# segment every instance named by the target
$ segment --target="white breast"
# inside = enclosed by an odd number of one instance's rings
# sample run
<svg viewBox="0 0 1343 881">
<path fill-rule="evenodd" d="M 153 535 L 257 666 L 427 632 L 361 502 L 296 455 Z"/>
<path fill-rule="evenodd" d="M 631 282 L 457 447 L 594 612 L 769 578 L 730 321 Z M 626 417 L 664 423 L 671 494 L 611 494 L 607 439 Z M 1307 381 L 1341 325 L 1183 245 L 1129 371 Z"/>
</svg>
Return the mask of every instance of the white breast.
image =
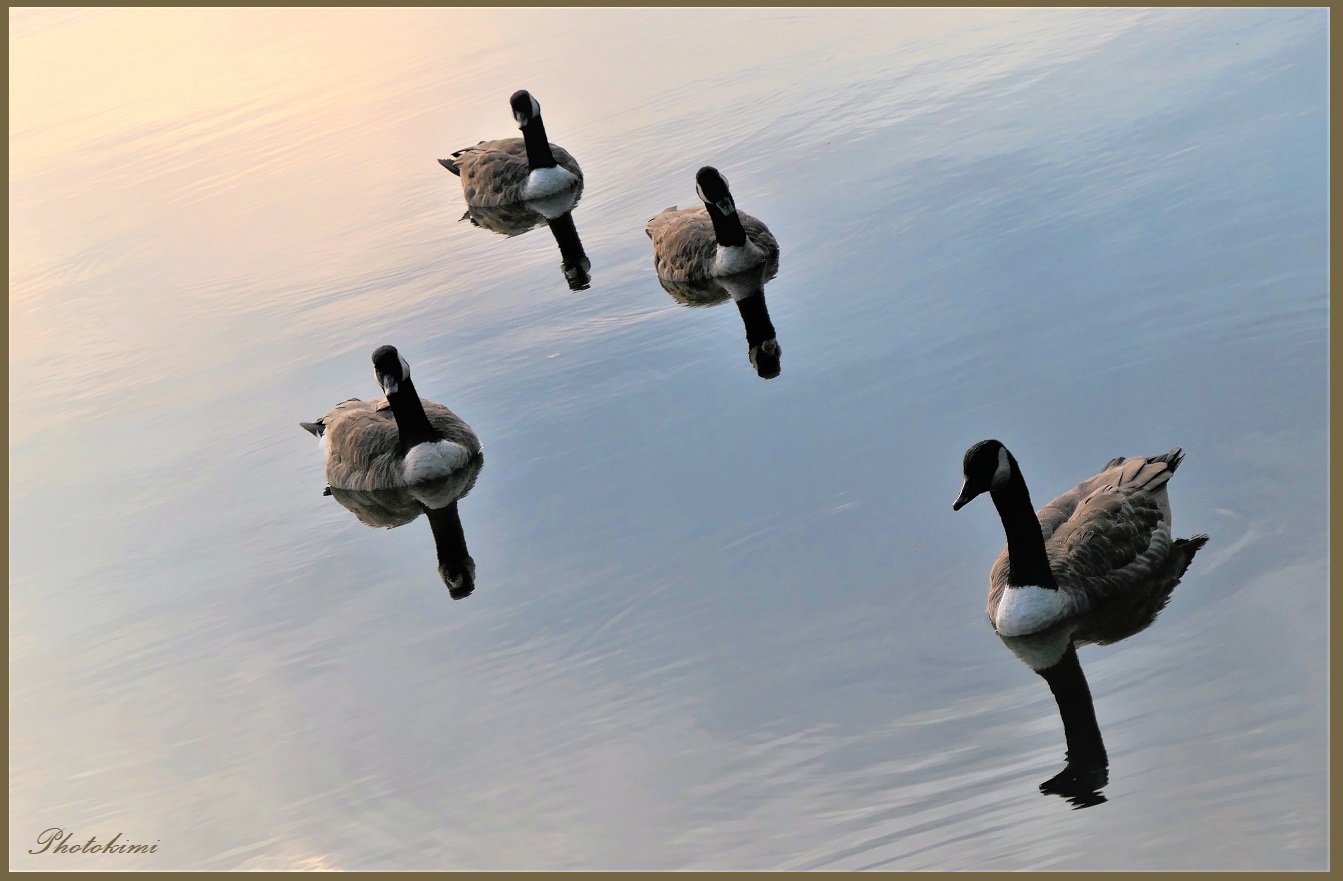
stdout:
<svg viewBox="0 0 1343 881">
<path fill-rule="evenodd" d="M 713 276 L 724 276 L 746 271 L 760 264 L 765 256 L 764 252 L 749 242 L 745 245 L 739 246 L 718 246 L 712 272 Z"/>
<path fill-rule="evenodd" d="M 470 451 L 461 445 L 450 441 L 440 441 L 417 444 L 406 455 L 403 468 L 404 479 L 407 484 L 413 484 L 445 476 L 464 466 L 470 458 Z"/>
<path fill-rule="evenodd" d="M 566 169 L 560 166 L 555 166 L 550 168 L 534 169 L 530 171 L 522 196 L 524 200 L 538 199 L 554 195 L 577 184 L 577 177 Z"/>
<path fill-rule="evenodd" d="M 1024 636 L 1042 631 L 1059 622 L 1068 614 L 1069 607 L 1062 590 L 1033 586 L 1009 586 L 1004 590 L 993 616 L 993 623 L 1000 636 L 1011 637 Z"/>
</svg>

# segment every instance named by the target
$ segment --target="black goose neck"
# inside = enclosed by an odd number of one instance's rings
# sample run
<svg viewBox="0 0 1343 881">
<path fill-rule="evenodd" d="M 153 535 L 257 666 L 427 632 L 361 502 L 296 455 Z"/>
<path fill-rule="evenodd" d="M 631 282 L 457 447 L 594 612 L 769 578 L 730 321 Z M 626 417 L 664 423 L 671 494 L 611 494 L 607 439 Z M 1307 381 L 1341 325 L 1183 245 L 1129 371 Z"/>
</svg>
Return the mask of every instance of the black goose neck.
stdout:
<svg viewBox="0 0 1343 881">
<path fill-rule="evenodd" d="M 735 301 L 745 327 L 748 346 L 753 348 L 768 340 L 776 338 L 776 332 L 768 313 L 763 292 L 759 292 Z"/>
<path fill-rule="evenodd" d="M 522 129 L 529 167 L 535 169 L 556 167 L 557 163 L 547 137 L 544 126 L 540 116 L 535 116 Z"/>
<path fill-rule="evenodd" d="M 1009 560 L 1009 584 L 1018 586 L 1031 585 L 1049 588 L 1057 587 L 1049 562 L 1039 521 L 1031 503 L 1028 489 L 1018 470 L 1013 466 L 1011 477 L 1005 486 L 991 490 L 991 496 L 1000 516 L 1006 535 Z"/>
<path fill-rule="evenodd" d="M 419 443 L 435 441 L 439 439 L 425 411 L 412 381 L 408 378 L 399 383 L 397 390 L 386 396 L 397 424 L 403 454 Z"/>
<path fill-rule="evenodd" d="M 706 209 L 712 221 L 718 244 L 725 247 L 736 247 L 745 245 L 747 240 L 746 234 L 738 214 L 735 210 L 728 214 L 724 214 L 714 203 L 706 203 Z"/>
</svg>

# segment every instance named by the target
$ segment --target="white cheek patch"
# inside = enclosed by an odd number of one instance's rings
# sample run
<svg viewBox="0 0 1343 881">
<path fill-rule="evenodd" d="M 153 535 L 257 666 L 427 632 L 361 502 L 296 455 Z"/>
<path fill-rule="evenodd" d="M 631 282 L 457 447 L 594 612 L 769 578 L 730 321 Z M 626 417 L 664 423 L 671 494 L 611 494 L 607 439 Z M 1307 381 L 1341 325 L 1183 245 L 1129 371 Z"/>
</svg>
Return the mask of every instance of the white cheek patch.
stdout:
<svg viewBox="0 0 1343 881">
<path fill-rule="evenodd" d="M 533 118 L 534 118 L 540 115 L 541 111 L 540 105 L 534 97 L 529 95 L 531 103 L 532 113 Z"/>
<path fill-rule="evenodd" d="M 998 488 L 1006 484 L 1009 480 L 1011 476 L 1011 467 L 1006 448 L 1000 448 L 998 465 L 995 471 L 991 484 L 991 488 Z"/>
<path fill-rule="evenodd" d="M 1000 636 L 1009 637 L 1019 637 L 1037 633 L 1061 622 L 1068 612 L 1068 605 L 1061 590 L 1036 586 L 1009 586 L 1004 591 L 993 616 L 994 626 Z"/>
<path fill-rule="evenodd" d="M 696 192 L 699 199 L 703 202 L 709 202 L 710 200 L 706 197 L 702 188 L 697 181 L 696 188 Z"/>
<path fill-rule="evenodd" d="M 402 369 L 402 373 L 401 382 L 410 379 L 410 369 L 408 363 L 403 356 L 398 355 Z"/>
</svg>

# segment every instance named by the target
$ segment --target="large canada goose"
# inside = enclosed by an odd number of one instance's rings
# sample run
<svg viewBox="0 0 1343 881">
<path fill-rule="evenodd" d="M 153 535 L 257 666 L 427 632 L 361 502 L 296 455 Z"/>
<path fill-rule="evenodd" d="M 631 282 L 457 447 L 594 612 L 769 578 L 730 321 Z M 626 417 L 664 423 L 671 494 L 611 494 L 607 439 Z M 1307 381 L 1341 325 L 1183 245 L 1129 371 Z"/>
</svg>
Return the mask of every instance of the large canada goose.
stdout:
<svg viewBox="0 0 1343 881">
<path fill-rule="evenodd" d="M 748 346 L 748 359 L 760 377 L 766 379 L 776 378 L 781 373 L 781 347 L 766 305 L 764 286 L 777 273 L 778 261 L 776 256 L 766 263 L 749 270 L 726 277 L 705 279 L 693 282 L 673 281 L 659 276 L 659 284 L 679 303 L 693 308 L 718 305 L 730 299 L 736 304 L 745 329 Z"/>
<path fill-rule="evenodd" d="M 726 180 L 717 169 L 705 165 L 696 174 L 696 190 L 705 206 L 685 209 L 668 208 L 649 221 L 645 230 L 653 243 L 655 267 L 658 277 L 674 281 L 693 281 L 732 275 L 761 265 L 778 256 L 779 245 L 764 223 L 749 215 L 738 212 Z"/>
<path fill-rule="evenodd" d="M 453 152 L 451 158 L 438 160 L 447 170 L 460 177 L 467 205 L 489 207 L 546 198 L 571 190 L 581 191 L 583 180 L 582 170 L 569 152 L 548 141 L 537 101 L 527 90 L 519 90 L 510 97 L 510 106 L 524 137 L 480 142 L 476 145 Z"/>
<path fill-rule="evenodd" d="M 423 514 L 430 523 L 438 562 L 437 571 L 453 599 L 463 599 L 475 589 L 475 563 L 468 552 L 457 504 L 473 488 L 484 459 L 478 456 L 471 459 L 466 466 L 446 477 L 412 486 L 378 490 L 352 490 L 328 487 L 326 492 L 368 527 L 394 528 L 410 523 Z"/>
<path fill-rule="evenodd" d="M 968 448 L 963 460 L 964 485 L 952 508 L 958 510 L 981 493 L 989 492 L 1003 522 L 1008 545 L 991 568 L 987 613 L 1000 637 L 1026 637 L 1083 617 L 1103 601 L 1136 589 L 1170 564 L 1172 552 L 1171 514 L 1166 485 L 1184 457 L 1179 447 L 1159 456 L 1111 459 L 1098 474 L 1056 498 L 1037 513 L 1033 509 L 1027 488 L 1015 457 L 997 440 L 984 440 Z"/>
<path fill-rule="evenodd" d="M 380 490 L 408 486 L 445 477 L 466 466 L 482 449 L 477 435 L 462 419 L 445 406 L 418 397 L 412 380 L 409 365 L 393 346 L 381 346 L 372 354 L 375 376 L 386 393 L 385 399 L 362 400 L 352 399 L 338 405 L 316 422 L 299 424 L 319 439 L 326 455 L 326 478 L 333 488 L 355 490 Z"/>
</svg>

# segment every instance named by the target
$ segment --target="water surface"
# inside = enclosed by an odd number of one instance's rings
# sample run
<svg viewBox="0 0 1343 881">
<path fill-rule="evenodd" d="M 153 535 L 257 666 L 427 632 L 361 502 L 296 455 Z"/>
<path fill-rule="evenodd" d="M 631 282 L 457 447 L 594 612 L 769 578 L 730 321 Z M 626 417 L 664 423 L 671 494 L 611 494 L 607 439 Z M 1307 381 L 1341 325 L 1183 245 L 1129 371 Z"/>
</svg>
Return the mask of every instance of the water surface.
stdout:
<svg viewBox="0 0 1343 881">
<path fill-rule="evenodd" d="M 1327 12 L 1320 10 L 14 10 L 10 12 L 10 867 L 613 869 L 1321 869 L 1327 867 Z M 1011 446 L 1040 505 L 1117 456 L 1187 451 L 1172 487 L 1176 534 L 1211 536 L 1155 625 L 1121 644 L 1080 650 L 1110 760 L 1105 803 L 1081 810 L 1036 788 L 1063 765 L 1063 733 L 1049 689 L 995 638 L 983 612 L 987 572 L 1004 539 L 989 504 L 952 513 L 965 447 L 988 436 Z M 458 507 L 477 587 L 455 603 L 439 578 L 427 523 L 371 530 L 328 496 L 312 439 L 297 427 L 346 397 L 376 394 L 368 354 L 385 342 L 401 348 L 423 393 L 464 415 L 485 441 L 487 465 Z M 767 221 L 783 247 L 767 310 L 783 347 L 781 375 L 761 381 L 732 307 L 686 308 L 655 280 L 644 223 L 664 207 L 694 203 L 694 170 L 708 162 L 724 170 L 740 208 Z M 514 135 L 507 95 L 525 86 L 541 101 L 549 134 L 582 162 L 588 184 L 571 217 L 592 265 L 587 290 L 572 290 L 546 227 L 507 237 L 465 222 L 460 184 L 434 161 L 481 139 Z M 159 845 L 152 856 L 30 855 L 37 833 L 50 827 Z"/>
</svg>

